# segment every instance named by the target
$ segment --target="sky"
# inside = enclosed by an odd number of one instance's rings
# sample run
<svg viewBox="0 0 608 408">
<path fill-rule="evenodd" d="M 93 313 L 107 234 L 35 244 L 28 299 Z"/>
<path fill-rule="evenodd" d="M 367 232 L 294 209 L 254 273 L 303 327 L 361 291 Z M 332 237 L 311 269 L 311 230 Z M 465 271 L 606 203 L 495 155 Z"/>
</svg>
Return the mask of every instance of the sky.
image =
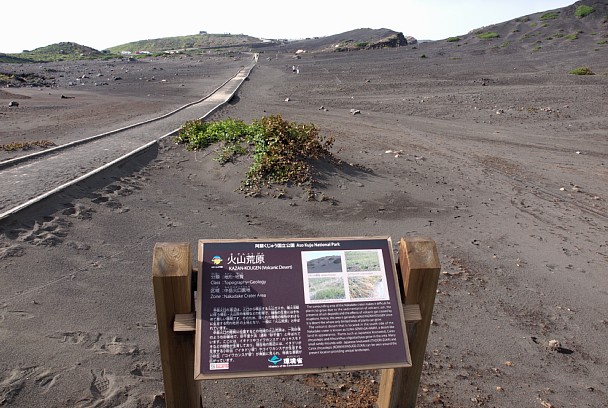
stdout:
<svg viewBox="0 0 608 408">
<path fill-rule="evenodd" d="M 136 0 L 105 0 L 101 2 L 86 2 L 71 0 L 29 0 L 20 10 L 13 8 L 0 20 L 0 53 L 17 53 L 61 42 L 74 42 L 100 50 L 138 40 L 197 34 L 202 30 L 212 34 L 244 34 L 259 38 L 292 39 L 327 36 L 361 28 L 387 28 L 421 40 L 438 40 L 467 33 L 471 30 L 535 13 L 572 5 L 574 0 L 400 0 L 367 1 L 363 7 L 352 1 L 333 0 L 211 1 L 176 0 L 155 2 Z"/>
</svg>

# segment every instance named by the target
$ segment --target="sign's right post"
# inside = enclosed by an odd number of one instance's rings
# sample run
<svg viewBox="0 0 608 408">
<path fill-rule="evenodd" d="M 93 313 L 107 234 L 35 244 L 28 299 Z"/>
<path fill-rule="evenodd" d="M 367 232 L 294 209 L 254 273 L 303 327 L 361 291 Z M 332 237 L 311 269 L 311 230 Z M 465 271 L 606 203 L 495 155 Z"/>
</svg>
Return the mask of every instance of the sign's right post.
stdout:
<svg viewBox="0 0 608 408">
<path fill-rule="evenodd" d="M 422 319 L 412 327 L 408 327 L 408 337 L 411 356 L 412 366 L 408 368 L 388 369 L 382 370 L 377 408 L 415 407 L 431 321 L 440 271 L 441 267 L 435 242 L 428 238 L 405 238 L 400 239 L 399 256 L 399 272 L 405 297 L 404 301 L 405 305 L 418 304 Z"/>
</svg>

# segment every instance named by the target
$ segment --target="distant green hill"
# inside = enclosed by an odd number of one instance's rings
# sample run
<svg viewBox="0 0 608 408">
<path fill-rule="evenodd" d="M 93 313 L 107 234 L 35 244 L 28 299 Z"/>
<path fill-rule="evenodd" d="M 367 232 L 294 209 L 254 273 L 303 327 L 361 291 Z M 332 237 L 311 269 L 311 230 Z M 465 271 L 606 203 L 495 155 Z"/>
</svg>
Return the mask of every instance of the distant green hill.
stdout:
<svg viewBox="0 0 608 408">
<path fill-rule="evenodd" d="M 219 48 L 245 46 L 254 44 L 258 44 L 263 41 L 257 38 L 241 34 L 199 34 L 193 35 L 143 40 L 132 42 L 109 48 L 109 51 L 113 53 L 130 52 L 134 53 L 143 51 L 151 53 L 156 53 L 174 50 L 179 50 Z"/>
<path fill-rule="evenodd" d="M 2 53 L 0 53 L 0 63 L 22 63 L 35 62 L 32 60 L 28 59 Z"/>
<path fill-rule="evenodd" d="M 198 49 L 216 49 L 246 47 L 263 43 L 261 39 L 241 34 L 202 34 L 154 39 L 142 40 L 112 47 L 107 50 L 101 51 L 72 42 L 62 42 L 15 54 L 6 54 L 0 53 L 0 62 L 7 63 L 20 63 L 86 59 L 115 58 L 126 51 L 135 54 L 156 54 L 171 51 L 182 51 L 187 50 L 194 51 Z"/>
<path fill-rule="evenodd" d="M 93 59 L 100 58 L 108 55 L 107 54 L 86 46 L 71 42 L 61 42 L 32 50 L 16 54 L 0 54 L 0 62 L 10 62 L 8 63 L 27 62 L 56 61 L 66 60 Z"/>
</svg>

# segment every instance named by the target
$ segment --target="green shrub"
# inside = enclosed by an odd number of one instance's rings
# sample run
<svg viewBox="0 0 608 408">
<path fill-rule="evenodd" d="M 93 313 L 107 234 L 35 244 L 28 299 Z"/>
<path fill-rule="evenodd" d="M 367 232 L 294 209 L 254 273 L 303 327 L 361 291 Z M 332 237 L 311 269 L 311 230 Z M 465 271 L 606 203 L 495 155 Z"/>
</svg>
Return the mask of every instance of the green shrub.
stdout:
<svg viewBox="0 0 608 408">
<path fill-rule="evenodd" d="M 264 186 L 269 186 L 273 183 L 295 183 L 299 185 L 310 185 L 314 182 L 313 173 L 310 161 L 325 157 L 334 159 L 329 150 L 333 144 L 333 138 L 325 138 L 319 135 L 317 128 L 311 124 L 301 124 L 286 122 L 278 115 L 261 118 L 248 125 L 241 121 L 230 119 L 217 122 L 205 122 L 198 120 L 186 122 L 174 140 L 177 144 L 185 144 L 188 150 L 200 150 L 220 141 L 224 144 L 216 160 L 223 164 L 230 162 L 239 156 L 250 154 L 254 160 L 241 184 L 241 191 L 249 195 L 257 195 Z"/>
<path fill-rule="evenodd" d="M 559 14 L 554 12 L 547 12 L 540 17 L 540 20 L 544 21 L 556 19 L 559 17 Z"/>
<path fill-rule="evenodd" d="M 584 5 L 579 5 L 581 6 L 578 6 L 575 12 L 576 17 L 583 18 L 594 12 L 595 10 L 593 7 Z"/>
<path fill-rule="evenodd" d="M 174 140 L 180 144 L 186 144 L 187 150 L 201 150 L 217 142 L 222 141 L 229 143 L 235 143 L 240 141 L 247 137 L 252 130 L 244 122 L 232 119 L 228 119 L 220 122 L 206 122 L 198 120 L 189 121 L 184 125 Z"/>
<path fill-rule="evenodd" d="M 456 42 L 461 41 L 461 38 L 459 37 L 450 37 L 445 40 L 448 42 Z"/>
<path fill-rule="evenodd" d="M 569 74 L 578 75 L 595 75 L 589 67 L 578 67 L 569 72 Z"/>
<path fill-rule="evenodd" d="M 499 38 L 500 36 L 498 33 L 494 32 L 483 32 L 478 34 L 477 33 L 477 37 L 481 39 L 490 39 Z"/>
</svg>

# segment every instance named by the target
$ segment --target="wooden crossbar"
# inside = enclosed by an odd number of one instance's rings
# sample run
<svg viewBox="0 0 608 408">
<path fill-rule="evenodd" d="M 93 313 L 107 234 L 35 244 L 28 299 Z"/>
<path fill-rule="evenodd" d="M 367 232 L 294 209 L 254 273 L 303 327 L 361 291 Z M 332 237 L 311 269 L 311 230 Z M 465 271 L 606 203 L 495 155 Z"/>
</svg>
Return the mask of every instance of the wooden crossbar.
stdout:
<svg viewBox="0 0 608 408">
<path fill-rule="evenodd" d="M 176 332 L 190 332 L 195 331 L 196 325 L 195 317 L 195 313 L 189 313 L 185 314 L 176 314 L 173 326 L 173 330 Z"/>
</svg>

